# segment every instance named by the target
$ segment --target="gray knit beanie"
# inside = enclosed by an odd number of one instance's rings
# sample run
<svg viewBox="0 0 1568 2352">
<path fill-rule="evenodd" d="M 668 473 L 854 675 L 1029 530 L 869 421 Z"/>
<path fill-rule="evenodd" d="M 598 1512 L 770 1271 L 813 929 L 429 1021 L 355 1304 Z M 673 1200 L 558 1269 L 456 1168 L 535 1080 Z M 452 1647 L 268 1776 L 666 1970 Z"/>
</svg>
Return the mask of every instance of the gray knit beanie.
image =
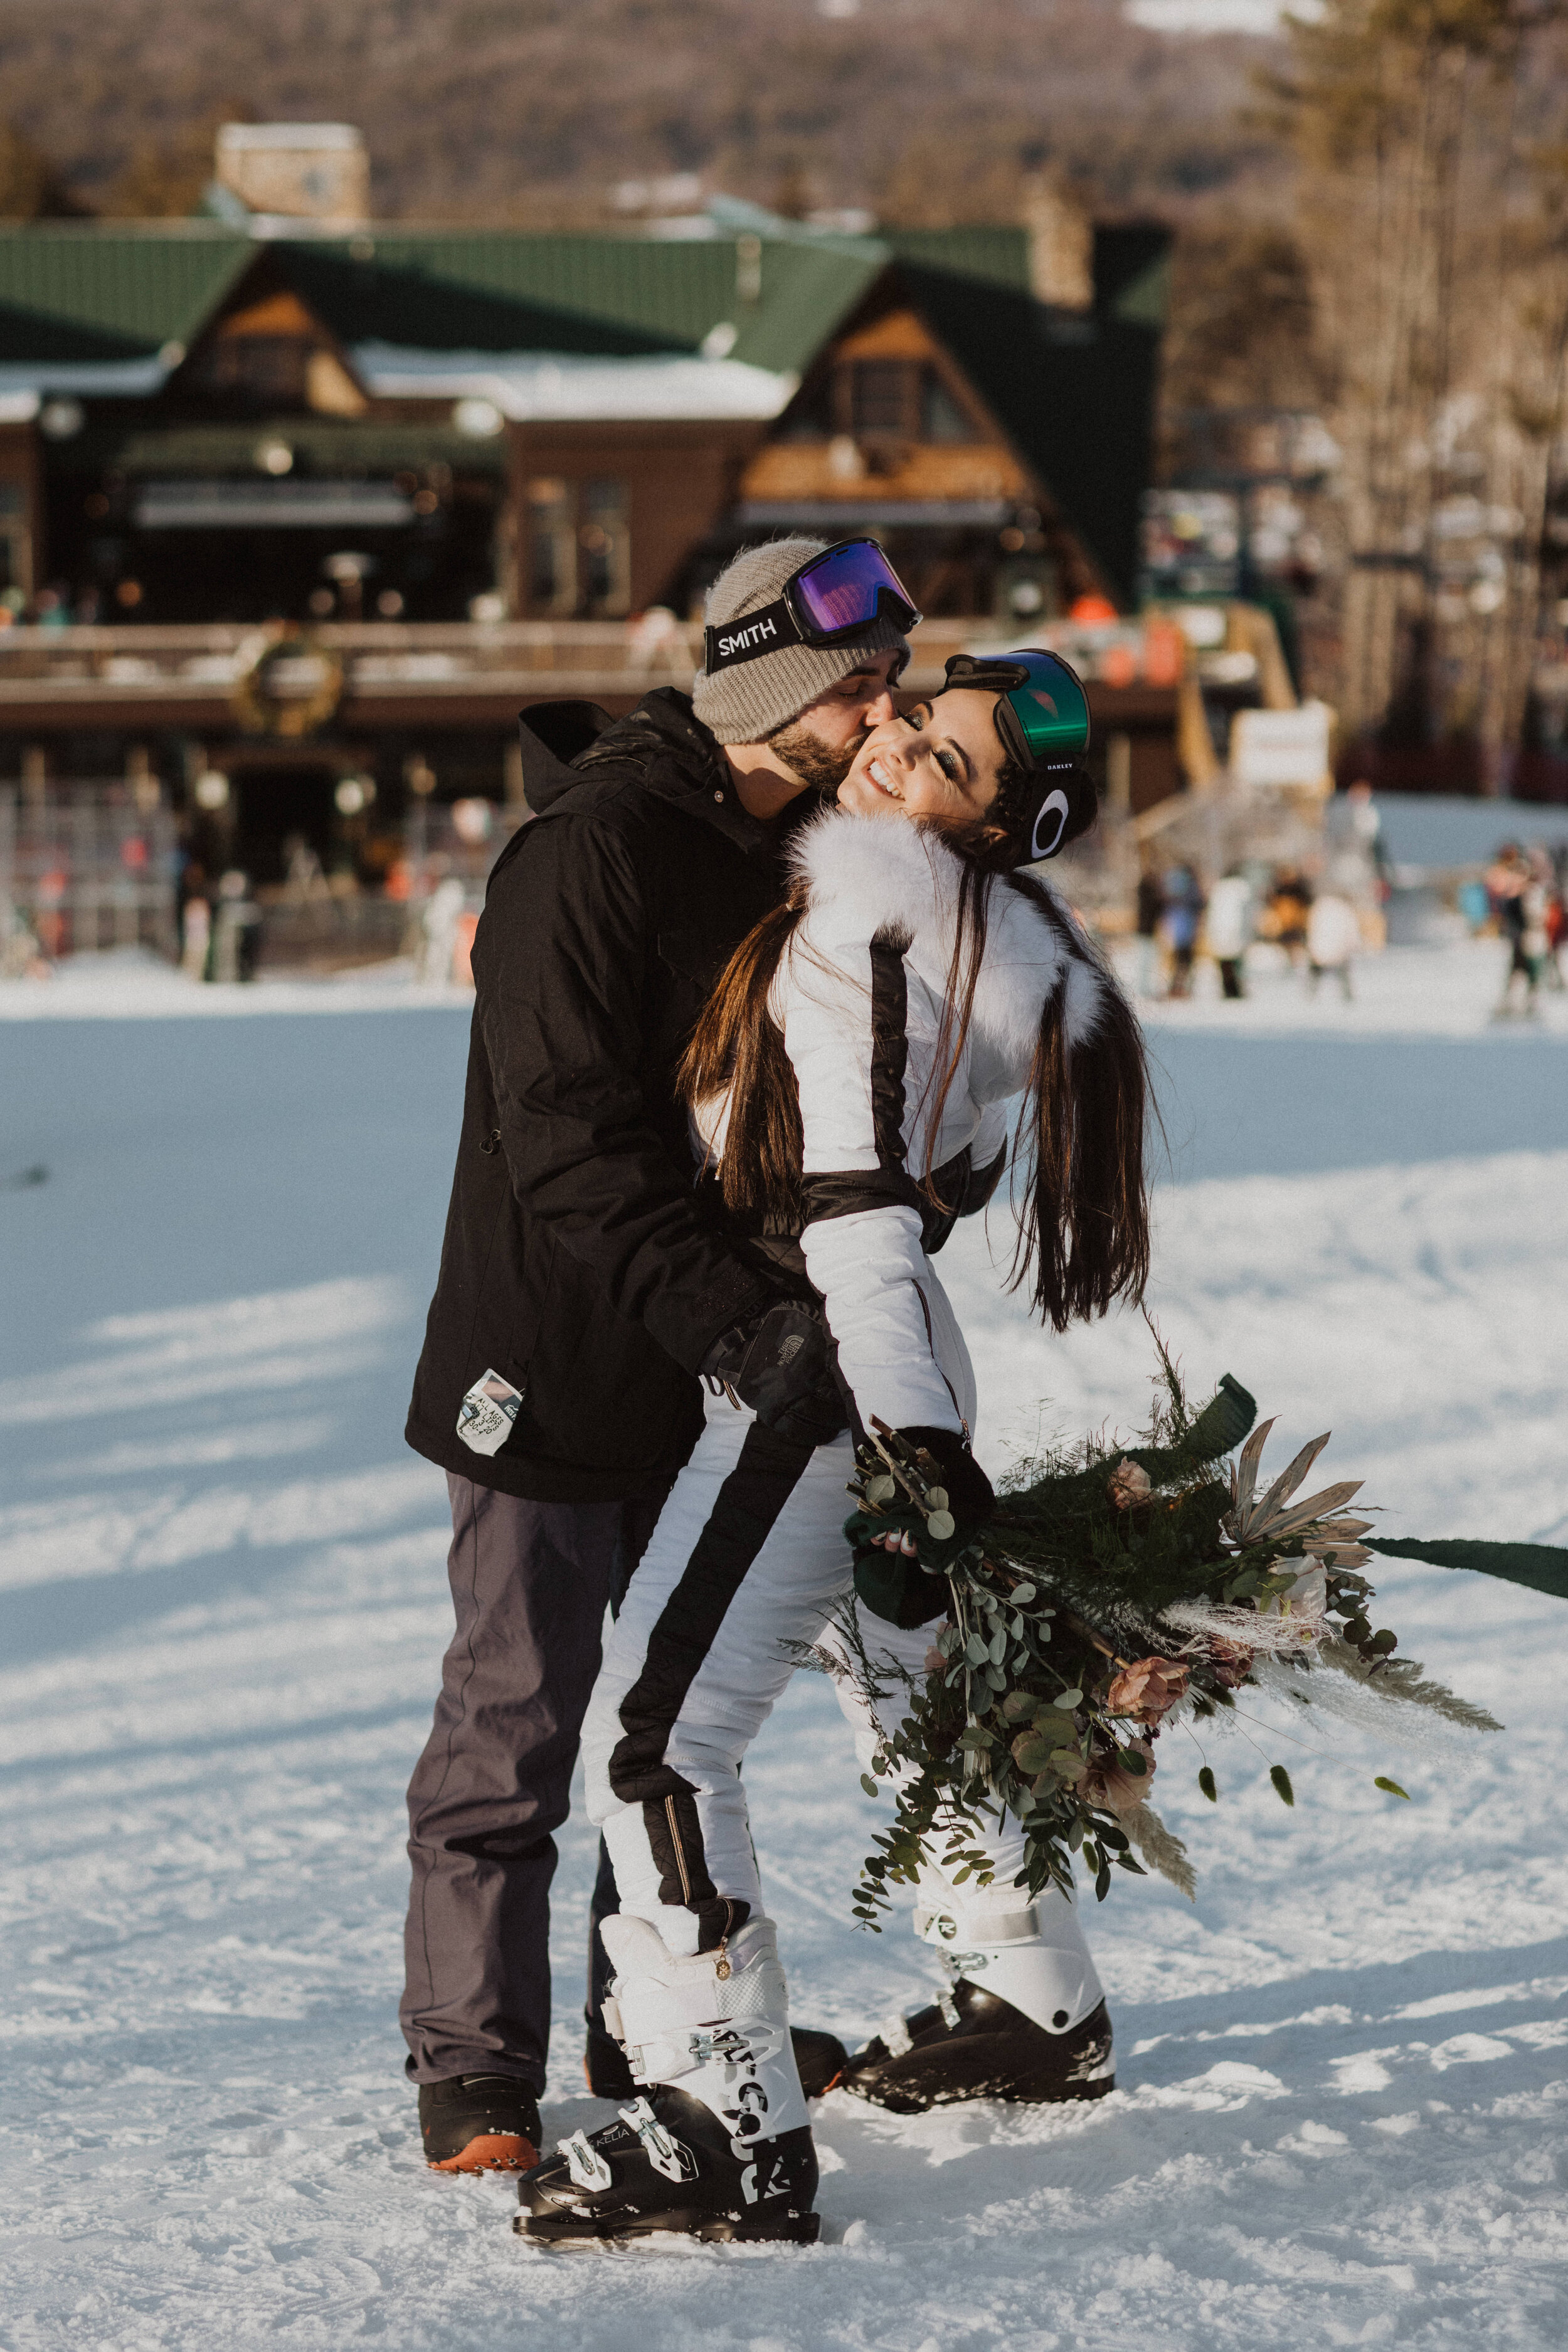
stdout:
<svg viewBox="0 0 1568 2352">
<path fill-rule="evenodd" d="M 851 642 L 826 648 L 795 644 L 696 678 L 693 692 L 694 713 L 721 744 L 756 743 L 772 735 L 861 664 L 868 653 L 898 652 L 908 657 L 908 642 L 890 619 L 879 616 Z M 742 551 L 709 589 L 704 610 L 705 624 L 720 627 L 776 601 L 792 574 L 828 544 L 814 539 L 792 537 Z"/>
</svg>

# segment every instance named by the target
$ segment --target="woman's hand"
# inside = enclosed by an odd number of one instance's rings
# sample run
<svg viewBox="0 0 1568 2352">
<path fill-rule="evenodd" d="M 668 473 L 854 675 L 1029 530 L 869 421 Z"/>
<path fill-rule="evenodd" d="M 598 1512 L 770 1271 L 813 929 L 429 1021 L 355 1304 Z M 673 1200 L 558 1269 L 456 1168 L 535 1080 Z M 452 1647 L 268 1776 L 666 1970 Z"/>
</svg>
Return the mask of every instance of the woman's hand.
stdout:
<svg viewBox="0 0 1568 2352">
<path fill-rule="evenodd" d="M 896 1433 L 912 1454 L 922 1451 L 936 1462 L 945 1499 L 945 1508 L 927 1514 L 907 1499 L 892 1511 L 857 1510 L 845 1521 L 845 1534 L 854 1552 L 856 1590 L 871 1612 L 906 1628 L 925 1622 L 945 1601 L 944 1577 L 948 1567 L 985 1524 L 995 1502 L 991 1484 L 958 1432 L 913 1426 Z"/>
</svg>

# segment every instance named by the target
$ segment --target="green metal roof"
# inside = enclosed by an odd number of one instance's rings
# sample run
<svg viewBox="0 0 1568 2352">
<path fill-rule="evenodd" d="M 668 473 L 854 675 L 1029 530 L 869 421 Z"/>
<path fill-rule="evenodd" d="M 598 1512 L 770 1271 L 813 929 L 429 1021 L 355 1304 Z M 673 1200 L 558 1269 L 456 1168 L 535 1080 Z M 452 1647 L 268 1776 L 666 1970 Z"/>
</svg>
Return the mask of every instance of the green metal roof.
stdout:
<svg viewBox="0 0 1568 2352">
<path fill-rule="evenodd" d="M 380 232 L 355 238 L 256 240 L 215 222 L 119 226 L 44 224 L 0 229 L 0 363 L 91 362 L 148 358 L 171 342 L 191 343 L 246 270 L 267 257 L 341 340 L 458 351 L 559 351 L 605 356 L 696 351 L 716 326 L 734 328 L 733 357 L 776 371 L 799 370 L 887 263 L 888 248 L 868 240 L 763 239 L 757 293 L 744 282 L 754 262 L 737 234 L 694 240 L 441 230 Z"/>
<path fill-rule="evenodd" d="M 172 341 L 189 343 L 258 252 L 253 241 L 213 224 L 182 223 L 157 229 L 52 224 L 0 226 L 0 362 L 94 362 L 150 357 Z"/>
<path fill-rule="evenodd" d="M 697 350 L 714 328 L 728 323 L 736 331 L 732 357 L 774 370 L 800 369 L 887 261 L 882 247 L 836 248 L 822 242 L 762 241 L 759 294 L 750 298 L 737 237 L 668 240 L 623 236 L 380 231 L 359 240 L 279 244 L 269 247 L 300 293 L 346 343 L 377 341 L 429 349 L 567 352 L 599 354 Z"/>
<path fill-rule="evenodd" d="M 1021 226 L 975 226 L 928 231 L 884 231 L 883 241 L 893 255 L 901 259 L 1027 293 L 1031 290 L 1028 232 Z"/>
</svg>

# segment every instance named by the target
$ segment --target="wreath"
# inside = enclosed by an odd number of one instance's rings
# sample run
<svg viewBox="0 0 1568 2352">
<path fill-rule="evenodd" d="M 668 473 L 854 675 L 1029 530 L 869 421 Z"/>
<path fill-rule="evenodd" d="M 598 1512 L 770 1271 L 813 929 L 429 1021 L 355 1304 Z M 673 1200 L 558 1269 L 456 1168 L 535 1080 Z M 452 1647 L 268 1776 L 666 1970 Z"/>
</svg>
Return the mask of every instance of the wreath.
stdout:
<svg viewBox="0 0 1568 2352">
<path fill-rule="evenodd" d="M 342 697 L 345 672 L 341 658 L 310 635 L 290 628 L 240 648 L 240 666 L 231 690 L 231 707 L 243 730 L 247 734 L 295 740 L 311 735 L 334 716 Z M 278 664 L 313 659 L 319 669 L 319 683 L 307 694 L 284 696 L 278 691 L 274 675 Z"/>
</svg>

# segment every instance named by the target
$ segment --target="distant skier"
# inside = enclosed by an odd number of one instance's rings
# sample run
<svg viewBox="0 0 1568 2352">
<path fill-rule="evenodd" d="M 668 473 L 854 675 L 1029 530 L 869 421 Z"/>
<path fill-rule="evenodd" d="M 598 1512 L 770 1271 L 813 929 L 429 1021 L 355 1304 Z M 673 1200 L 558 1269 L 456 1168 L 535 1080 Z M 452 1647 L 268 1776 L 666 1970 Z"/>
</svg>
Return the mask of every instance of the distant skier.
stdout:
<svg viewBox="0 0 1568 2352">
<path fill-rule="evenodd" d="M 1157 933 L 1170 958 L 1169 998 L 1185 998 L 1190 994 L 1193 968 L 1205 900 L 1197 877 L 1191 866 L 1181 863 L 1167 870 L 1162 880 L 1162 908 Z"/>
<path fill-rule="evenodd" d="M 1551 870 L 1545 860 L 1529 858 L 1517 844 L 1505 844 L 1485 879 L 1500 933 L 1509 945 L 1510 959 L 1496 1017 L 1535 1016 L 1539 991 L 1550 952 Z M 1522 996 L 1516 986 L 1522 982 Z"/>
<path fill-rule="evenodd" d="M 1315 897 L 1308 912 L 1306 929 L 1308 995 L 1315 994 L 1319 982 L 1326 976 L 1336 976 L 1345 1002 L 1352 1001 L 1352 963 L 1362 943 L 1360 925 L 1354 909 L 1345 899 L 1327 891 Z"/>
<path fill-rule="evenodd" d="M 1218 968 L 1224 997 L 1233 1000 L 1245 996 L 1244 959 L 1251 935 L 1253 896 L 1250 885 L 1243 870 L 1234 867 L 1214 885 L 1209 896 L 1205 926 L 1205 944 Z"/>
</svg>

